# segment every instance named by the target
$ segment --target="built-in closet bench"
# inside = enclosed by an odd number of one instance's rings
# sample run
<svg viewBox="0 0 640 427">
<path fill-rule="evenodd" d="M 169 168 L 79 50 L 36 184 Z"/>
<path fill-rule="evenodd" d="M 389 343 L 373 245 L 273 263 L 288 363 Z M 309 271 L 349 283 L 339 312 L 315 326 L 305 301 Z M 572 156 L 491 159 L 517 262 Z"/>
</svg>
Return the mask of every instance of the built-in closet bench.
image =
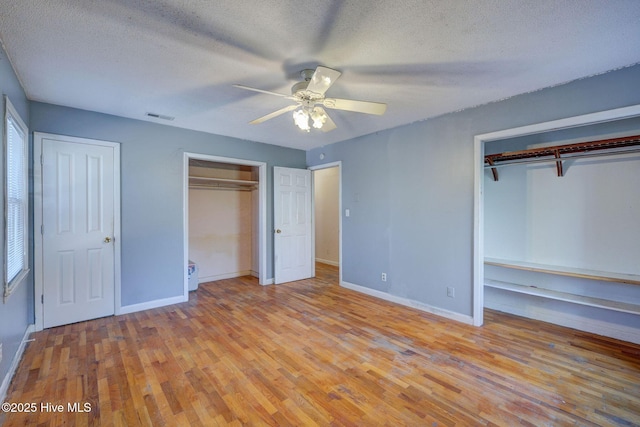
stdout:
<svg viewBox="0 0 640 427">
<path fill-rule="evenodd" d="M 542 288 L 532 285 L 524 285 L 489 279 L 485 279 L 485 286 L 498 289 L 556 300 L 594 307 L 603 308 L 615 311 L 636 314 L 640 314 L 640 305 L 636 304 L 580 295 Z M 635 285 L 640 285 L 640 275 L 614 273 L 581 269 L 554 266 L 517 261 L 504 260 L 485 258 L 485 265 L 551 274 L 603 281 L 614 282 Z"/>
</svg>

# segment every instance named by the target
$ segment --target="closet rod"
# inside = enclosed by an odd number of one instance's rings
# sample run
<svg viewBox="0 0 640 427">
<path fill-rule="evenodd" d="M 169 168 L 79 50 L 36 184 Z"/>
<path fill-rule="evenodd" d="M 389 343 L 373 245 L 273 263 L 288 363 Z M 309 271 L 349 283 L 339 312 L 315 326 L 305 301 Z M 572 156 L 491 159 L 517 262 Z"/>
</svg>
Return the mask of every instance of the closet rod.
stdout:
<svg viewBox="0 0 640 427">
<path fill-rule="evenodd" d="M 500 165 L 510 165 L 552 161 L 556 163 L 557 176 L 563 176 L 563 161 L 569 159 L 574 159 L 588 157 L 598 157 L 590 152 L 597 151 L 603 155 L 614 155 L 619 152 L 609 150 L 627 148 L 619 153 L 635 152 L 635 149 L 629 149 L 629 147 L 640 146 L 640 135 L 631 136 L 553 146 L 548 146 L 517 151 L 505 152 L 485 155 L 485 163 L 488 164 L 485 168 L 491 168 L 494 181 L 499 181 L 497 167 Z M 524 159 L 534 159 L 532 160 L 522 160 Z"/>
<path fill-rule="evenodd" d="M 501 163 L 485 164 L 484 167 L 485 169 L 489 169 L 522 164 L 535 163 L 557 162 L 559 160 L 563 161 L 575 159 L 611 156 L 627 154 L 634 153 L 640 153 L 640 149 L 634 149 L 630 150 L 624 150 L 612 152 L 601 153 L 592 153 L 570 156 L 564 156 L 559 159 L 554 157 L 555 158 L 536 158 L 528 160 L 518 161 L 513 161 Z"/>
</svg>

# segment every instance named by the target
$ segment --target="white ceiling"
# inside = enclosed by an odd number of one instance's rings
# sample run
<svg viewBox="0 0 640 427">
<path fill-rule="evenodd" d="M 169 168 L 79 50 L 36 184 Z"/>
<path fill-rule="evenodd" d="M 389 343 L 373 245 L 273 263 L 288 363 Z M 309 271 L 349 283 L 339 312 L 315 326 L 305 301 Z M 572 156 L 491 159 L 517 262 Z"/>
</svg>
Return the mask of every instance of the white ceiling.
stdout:
<svg viewBox="0 0 640 427">
<path fill-rule="evenodd" d="M 640 62 L 640 0 L 429 0 L 349 1 L 327 0 L 1 0 L 0 5 L 0 38 L 30 99 L 305 150 L 592 75 Z M 344 73 L 326 95 L 388 103 L 385 116 L 328 110 L 338 127 L 335 131 L 304 133 L 295 128 L 289 113 L 255 126 L 247 122 L 288 105 L 286 99 L 231 87 L 236 83 L 288 94 L 303 68 L 331 67 Z M 146 117 L 147 111 L 175 117 L 171 122 Z"/>
</svg>

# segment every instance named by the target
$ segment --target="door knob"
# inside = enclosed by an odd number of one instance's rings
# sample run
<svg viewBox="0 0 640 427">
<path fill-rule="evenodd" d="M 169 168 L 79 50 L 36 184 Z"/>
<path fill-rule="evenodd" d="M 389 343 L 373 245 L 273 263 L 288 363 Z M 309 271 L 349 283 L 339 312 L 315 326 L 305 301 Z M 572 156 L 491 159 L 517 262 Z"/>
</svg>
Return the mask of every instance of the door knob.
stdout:
<svg viewBox="0 0 640 427">
<path fill-rule="evenodd" d="M 276 229 L 276 233 L 280 234 L 281 232 L 281 230 L 280 229 Z"/>
<path fill-rule="evenodd" d="M 112 239 L 110 238 L 112 237 L 105 237 L 104 242 L 106 243 L 110 243 Z"/>
</svg>

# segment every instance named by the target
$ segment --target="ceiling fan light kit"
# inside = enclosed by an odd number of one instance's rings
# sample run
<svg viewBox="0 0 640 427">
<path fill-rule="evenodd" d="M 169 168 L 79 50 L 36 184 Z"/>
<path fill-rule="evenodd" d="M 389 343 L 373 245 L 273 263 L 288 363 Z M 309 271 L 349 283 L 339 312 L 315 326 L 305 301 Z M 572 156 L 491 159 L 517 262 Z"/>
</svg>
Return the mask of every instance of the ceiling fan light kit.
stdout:
<svg viewBox="0 0 640 427">
<path fill-rule="evenodd" d="M 331 109 L 358 112 L 368 114 L 382 115 L 386 110 L 386 104 L 374 102 L 332 98 L 326 98 L 325 93 L 335 82 L 341 74 L 340 72 L 326 67 L 318 66 L 315 71 L 308 69 L 302 70 L 300 74 L 304 80 L 293 85 L 291 95 L 287 95 L 237 84 L 233 86 L 238 88 L 282 97 L 296 102 L 296 103 L 249 122 L 251 124 L 258 124 L 291 111 L 294 123 L 301 131 L 310 132 L 311 128 L 318 129 L 327 132 L 336 128 L 335 124 L 323 107 Z"/>
<path fill-rule="evenodd" d="M 309 120 L 310 115 L 307 111 L 303 109 L 293 111 L 293 119 L 296 126 L 302 130 L 308 132 L 310 131 Z"/>
</svg>

